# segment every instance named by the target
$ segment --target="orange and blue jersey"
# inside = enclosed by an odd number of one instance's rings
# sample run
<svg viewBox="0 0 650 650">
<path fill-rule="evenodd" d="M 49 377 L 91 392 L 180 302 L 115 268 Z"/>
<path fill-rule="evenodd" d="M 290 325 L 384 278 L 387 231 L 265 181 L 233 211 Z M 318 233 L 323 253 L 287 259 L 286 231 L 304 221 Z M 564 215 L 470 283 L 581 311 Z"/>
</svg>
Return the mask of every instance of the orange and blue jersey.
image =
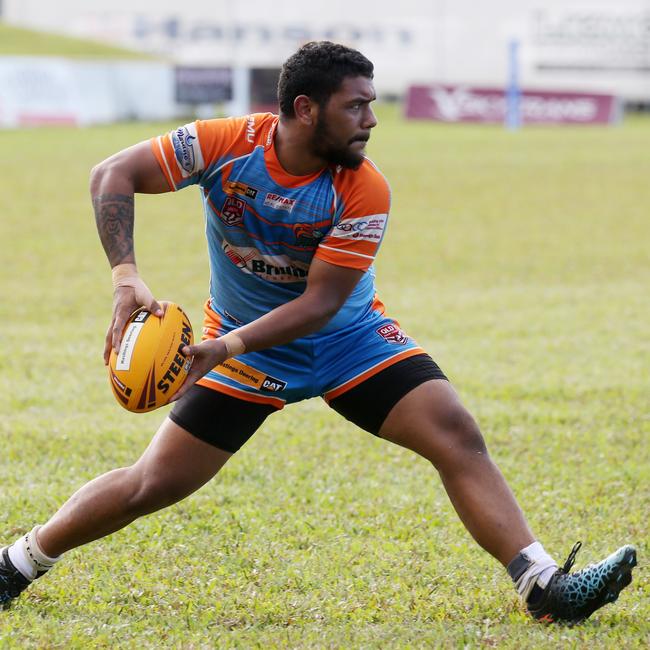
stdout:
<svg viewBox="0 0 650 650">
<path fill-rule="evenodd" d="M 317 258 L 332 264 L 365 272 L 346 302 L 328 324 L 318 332 L 274 349 L 242 354 L 219 365 L 197 383 L 248 401 L 271 404 L 280 409 L 284 404 L 319 395 L 331 400 L 390 364 L 423 351 L 399 329 L 399 325 L 384 314 L 384 308 L 375 295 L 373 263 L 385 232 L 390 204 L 390 191 L 386 180 L 368 158 L 355 170 L 331 166 L 307 176 L 290 176 L 282 167 L 275 152 L 274 137 L 279 118 L 271 114 L 255 114 L 245 117 L 192 122 L 151 141 L 152 149 L 172 191 L 196 184 L 201 189 L 211 270 L 209 299 L 205 308 L 204 338 L 215 338 L 254 320 L 303 293 L 312 259 Z"/>
<path fill-rule="evenodd" d="M 358 170 L 329 167 L 307 176 L 290 176 L 279 164 L 274 145 L 274 134 L 279 118 L 271 114 L 254 114 L 246 117 L 196 121 L 151 141 L 153 151 L 172 191 L 197 183 L 202 191 L 211 270 L 211 305 L 217 312 L 227 314 L 239 323 L 251 322 L 274 308 L 299 296 L 304 290 L 311 260 L 315 257 L 335 265 L 367 271 L 342 308 L 322 332 L 331 332 L 357 319 L 373 301 L 375 291 L 373 262 L 385 232 L 390 204 L 390 191 L 386 180 L 370 160 L 365 159 Z"/>
</svg>

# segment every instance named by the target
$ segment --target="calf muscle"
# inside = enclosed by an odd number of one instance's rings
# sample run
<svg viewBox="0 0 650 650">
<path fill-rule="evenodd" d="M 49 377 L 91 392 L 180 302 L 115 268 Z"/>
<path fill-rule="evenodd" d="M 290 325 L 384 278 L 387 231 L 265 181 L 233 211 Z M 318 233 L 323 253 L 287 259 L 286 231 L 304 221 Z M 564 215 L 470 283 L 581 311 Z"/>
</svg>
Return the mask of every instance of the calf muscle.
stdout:
<svg viewBox="0 0 650 650">
<path fill-rule="evenodd" d="M 213 477 L 227 461 L 232 454 L 212 446 L 196 438 L 170 420 L 166 420 L 139 460 L 132 466 L 113 470 L 91 481 L 78 490 L 38 532 L 38 541 L 43 551 L 51 557 L 119 530 L 135 519 L 175 503 L 195 491 Z"/>
<path fill-rule="evenodd" d="M 380 436 L 414 451 L 431 462 L 437 468 L 450 499 L 460 518 L 470 533 L 481 546 L 503 564 L 507 565 L 517 552 L 534 541 L 534 537 L 516 500 L 499 469 L 488 455 L 483 438 L 475 421 L 462 405 L 453 388 L 444 380 L 434 380 L 421 385 L 403 398 L 389 414 L 380 431 Z"/>
</svg>

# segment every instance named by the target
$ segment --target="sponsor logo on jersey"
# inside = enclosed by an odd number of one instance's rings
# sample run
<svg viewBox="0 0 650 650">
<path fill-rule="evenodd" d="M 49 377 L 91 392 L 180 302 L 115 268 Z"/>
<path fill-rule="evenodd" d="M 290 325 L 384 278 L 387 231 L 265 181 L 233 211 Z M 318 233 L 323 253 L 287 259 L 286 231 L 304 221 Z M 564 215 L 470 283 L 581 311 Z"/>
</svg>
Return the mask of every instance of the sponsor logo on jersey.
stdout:
<svg viewBox="0 0 650 650">
<path fill-rule="evenodd" d="M 233 196 L 227 196 L 219 216 L 226 225 L 231 226 L 239 225 L 243 223 L 244 212 L 246 204 L 243 200 Z"/>
<path fill-rule="evenodd" d="M 191 124 L 179 128 L 175 131 L 171 133 L 171 140 L 173 147 L 177 164 L 184 178 L 186 178 L 200 169 L 203 163 L 198 143 L 195 144 L 197 137 L 195 125 Z"/>
<path fill-rule="evenodd" d="M 241 269 L 247 272 L 251 272 L 247 267 L 247 259 L 241 255 L 231 247 L 227 244 L 224 245 L 224 251 L 229 260 L 236 266 Z"/>
<path fill-rule="evenodd" d="M 380 327 L 376 331 L 382 338 L 391 343 L 405 345 L 409 340 L 408 336 L 403 333 L 395 324 L 391 323 Z"/>
<path fill-rule="evenodd" d="M 263 259 L 252 259 L 251 264 L 252 272 L 265 278 L 274 280 L 280 277 L 284 278 L 288 277 L 292 282 L 297 278 L 305 278 L 307 275 L 307 270 L 292 265 L 280 266 L 272 264 Z"/>
<path fill-rule="evenodd" d="M 235 358 L 231 358 L 214 368 L 215 372 L 247 386 L 250 386 L 264 392 L 277 392 L 286 388 L 287 382 L 261 372 L 255 368 L 242 362 Z"/>
<path fill-rule="evenodd" d="M 249 247 L 233 247 L 224 240 L 222 247 L 225 254 L 232 263 L 244 272 L 253 274 L 269 281 L 283 283 L 304 281 L 308 274 L 309 264 L 300 262 L 283 255 L 279 256 L 265 255 L 255 248 Z"/>
<path fill-rule="evenodd" d="M 246 121 L 246 141 L 249 143 L 253 143 L 255 138 L 255 120 L 253 116 L 249 115 Z"/>
<path fill-rule="evenodd" d="M 229 193 L 234 193 L 242 195 L 252 199 L 256 198 L 258 190 L 242 182 L 238 181 L 229 181 L 227 184 L 227 189 Z"/>
<path fill-rule="evenodd" d="M 298 223 L 293 226 L 293 232 L 296 238 L 297 245 L 308 246 L 313 246 L 323 237 L 323 233 L 319 230 L 315 230 L 313 225 L 305 223 Z"/>
<path fill-rule="evenodd" d="M 260 390 L 267 392 L 275 392 L 283 390 L 287 384 L 283 381 L 275 378 L 271 376 L 267 375 L 264 379 L 260 388 Z"/>
<path fill-rule="evenodd" d="M 288 212 L 292 211 L 297 200 L 285 197 L 284 197 L 275 193 L 267 193 L 264 202 L 264 206 L 273 208 L 279 210 L 283 210 Z"/>
<path fill-rule="evenodd" d="M 222 245 L 222 249 L 230 261 L 241 270 L 246 273 L 252 274 L 255 260 L 262 254 L 257 249 L 244 247 L 233 247 L 224 241 Z"/>
<path fill-rule="evenodd" d="M 373 242 L 378 242 L 381 240 L 387 219 L 387 214 L 372 215 L 343 220 L 335 225 L 332 231 L 332 236 L 342 239 L 349 239 Z"/>
</svg>

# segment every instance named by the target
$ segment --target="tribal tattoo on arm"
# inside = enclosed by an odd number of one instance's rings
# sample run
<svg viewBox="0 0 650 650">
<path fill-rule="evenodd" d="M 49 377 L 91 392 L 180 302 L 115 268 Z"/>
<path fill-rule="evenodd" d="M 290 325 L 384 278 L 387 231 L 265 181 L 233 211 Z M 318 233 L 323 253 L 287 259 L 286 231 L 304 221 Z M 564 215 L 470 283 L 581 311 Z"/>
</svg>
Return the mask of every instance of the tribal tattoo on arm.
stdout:
<svg viewBox="0 0 650 650">
<path fill-rule="evenodd" d="M 133 241 L 134 221 L 134 200 L 133 196 L 118 194 L 102 194 L 93 198 L 93 205 L 98 233 L 111 267 L 121 263 L 135 262 Z"/>
</svg>

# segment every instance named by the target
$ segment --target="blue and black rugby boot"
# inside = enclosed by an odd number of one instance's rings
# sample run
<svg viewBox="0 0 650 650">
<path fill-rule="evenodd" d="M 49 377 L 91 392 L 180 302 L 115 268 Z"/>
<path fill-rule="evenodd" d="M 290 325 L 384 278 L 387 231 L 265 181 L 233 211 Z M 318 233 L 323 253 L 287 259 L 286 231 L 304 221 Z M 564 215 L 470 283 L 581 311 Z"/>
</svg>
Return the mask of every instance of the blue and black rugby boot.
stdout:
<svg viewBox="0 0 650 650">
<path fill-rule="evenodd" d="M 543 591 L 539 586 L 534 587 L 527 601 L 528 610 L 534 618 L 547 623 L 560 622 L 572 625 L 584 621 L 595 611 L 606 604 L 616 601 L 620 591 L 632 581 L 632 568 L 637 564 L 635 547 L 629 545 L 623 546 L 599 563 L 590 565 L 574 573 L 569 573 L 581 544 L 576 542 L 564 566 L 556 571 Z"/>
<path fill-rule="evenodd" d="M 32 582 L 24 577 L 15 567 L 9 557 L 7 546 L 0 551 L 0 608 L 4 609 L 8 609 L 12 601 L 20 595 Z"/>
</svg>

